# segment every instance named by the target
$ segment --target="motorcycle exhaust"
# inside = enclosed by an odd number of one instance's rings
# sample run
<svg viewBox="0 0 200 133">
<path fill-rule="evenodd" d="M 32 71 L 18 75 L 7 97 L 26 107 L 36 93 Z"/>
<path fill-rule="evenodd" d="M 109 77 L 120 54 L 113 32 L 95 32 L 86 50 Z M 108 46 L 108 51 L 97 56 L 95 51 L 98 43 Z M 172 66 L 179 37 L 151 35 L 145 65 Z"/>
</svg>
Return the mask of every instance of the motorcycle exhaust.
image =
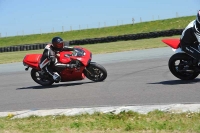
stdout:
<svg viewBox="0 0 200 133">
<path fill-rule="evenodd" d="M 24 69 L 26 70 L 24 71 L 28 71 L 29 67 L 28 67 Z"/>
</svg>

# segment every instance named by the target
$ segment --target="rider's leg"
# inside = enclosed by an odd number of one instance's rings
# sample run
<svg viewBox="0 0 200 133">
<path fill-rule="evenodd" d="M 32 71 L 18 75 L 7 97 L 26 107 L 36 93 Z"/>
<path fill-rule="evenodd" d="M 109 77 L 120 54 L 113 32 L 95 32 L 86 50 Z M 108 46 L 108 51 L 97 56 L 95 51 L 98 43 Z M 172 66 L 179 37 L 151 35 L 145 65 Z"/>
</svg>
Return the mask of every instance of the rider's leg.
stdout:
<svg viewBox="0 0 200 133">
<path fill-rule="evenodd" d="M 200 52 L 197 46 L 193 45 L 181 45 L 182 50 L 189 55 L 198 61 L 200 61 Z"/>
<path fill-rule="evenodd" d="M 54 80 L 56 81 L 60 81 L 61 79 L 60 75 L 56 72 L 53 72 L 52 68 L 50 67 L 52 66 L 46 66 L 46 68 L 45 66 L 43 70 L 53 77 Z"/>
<path fill-rule="evenodd" d="M 43 71 L 47 73 L 51 76 L 52 76 L 52 78 L 56 81 L 60 81 L 61 79 L 60 75 L 58 73 L 54 73 L 52 69 L 50 64 L 53 64 L 49 61 L 51 60 L 46 59 L 40 63 L 40 67 Z"/>
</svg>

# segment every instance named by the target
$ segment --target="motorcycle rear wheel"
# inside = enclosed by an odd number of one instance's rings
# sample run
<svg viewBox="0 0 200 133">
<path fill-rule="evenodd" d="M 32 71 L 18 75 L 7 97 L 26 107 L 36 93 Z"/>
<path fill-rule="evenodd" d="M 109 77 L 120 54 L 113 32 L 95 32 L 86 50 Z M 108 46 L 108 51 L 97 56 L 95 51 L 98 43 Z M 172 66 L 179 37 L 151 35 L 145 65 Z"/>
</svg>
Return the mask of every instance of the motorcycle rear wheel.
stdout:
<svg viewBox="0 0 200 133">
<path fill-rule="evenodd" d="M 49 86 L 53 84 L 55 82 L 53 80 L 46 78 L 42 78 L 42 77 L 38 70 L 34 69 L 32 69 L 31 72 L 31 76 L 34 81 L 39 84 L 43 86 Z"/>
<path fill-rule="evenodd" d="M 196 78 L 199 74 L 200 73 L 195 72 L 193 64 L 190 62 L 194 59 L 188 55 L 184 53 L 178 53 L 176 54 L 175 54 L 169 59 L 168 66 L 172 74 L 176 77 L 182 80 L 192 80 Z"/>
<path fill-rule="evenodd" d="M 94 62 L 92 63 L 88 66 L 87 67 L 86 69 L 88 70 L 84 70 L 84 75 L 89 79 L 96 82 L 100 82 L 106 79 L 107 75 L 107 72 L 105 68 L 99 64 L 98 64 Z"/>
</svg>

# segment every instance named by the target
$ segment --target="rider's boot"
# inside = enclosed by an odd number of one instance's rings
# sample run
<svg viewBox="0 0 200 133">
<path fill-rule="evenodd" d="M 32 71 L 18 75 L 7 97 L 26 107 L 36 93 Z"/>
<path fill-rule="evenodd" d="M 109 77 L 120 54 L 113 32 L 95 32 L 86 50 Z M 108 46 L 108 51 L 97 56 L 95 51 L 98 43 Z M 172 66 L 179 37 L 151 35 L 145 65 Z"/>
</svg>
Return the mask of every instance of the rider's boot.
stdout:
<svg viewBox="0 0 200 133">
<path fill-rule="evenodd" d="M 61 77 L 60 76 L 56 71 L 53 76 L 54 81 L 57 83 L 61 80 Z"/>
</svg>

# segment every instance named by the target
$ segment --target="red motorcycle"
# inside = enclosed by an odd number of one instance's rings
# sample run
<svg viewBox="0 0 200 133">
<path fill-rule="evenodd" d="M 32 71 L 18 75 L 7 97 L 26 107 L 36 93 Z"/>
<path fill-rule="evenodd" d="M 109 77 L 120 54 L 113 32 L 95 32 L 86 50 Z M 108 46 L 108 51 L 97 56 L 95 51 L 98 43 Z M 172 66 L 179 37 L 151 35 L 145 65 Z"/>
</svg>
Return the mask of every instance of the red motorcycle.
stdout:
<svg viewBox="0 0 200 133">
<path fill-rule="evenodd" d="M 58 58 L 57 56 L 58 62 L 66 64 L 73 63 L 77 67 L 73 68 L 55 69 L 53 68 L 54 71 L 59 73 L 61 77 L 61 81 L 60 82 L 74 81 L 78 80 L 82 80 L 86 77 L 91 80 L 95 82 L 99 82 L 105 80 L 107 76 L 107 72 L 105 68 L 99 64 L 95 62 L 91 62 L 92 58 L 92 53 L 88 50 L 84 48 L 77 46 L 75 46 L 73 51 L 63 51 L 59 53 L 60 55 Z M 24 69 L 27 71 L 30 67 L 32 68 L 31 72 L 31 76 L 34 81 L 39 84 L 43 86 L 45 86 L 52 85 L 54 82 L 53 78 L 42 70 L 40 69 L 39 65 L 42 54 L 29 54 L 24 57 L 23 62 L 24 66 L 28 67 Z"/>
<path fill-rule="evenodd" d="M 168 66 L 172 74 L 176 77 L 182 80 L 190 80 L 194 79 L 199 75 L 200 71 L 197 61 L 192 57 L 187 54 L 183 51 L 182 50 L 180 46 L 180 39 L 177 39 L 169 38 L 167 39 L 163 39 L 162 42 L 163 42 L 172 48 L 172 49 L 175 53 L 170 58 L 168 64 Z"/>
</svg>

